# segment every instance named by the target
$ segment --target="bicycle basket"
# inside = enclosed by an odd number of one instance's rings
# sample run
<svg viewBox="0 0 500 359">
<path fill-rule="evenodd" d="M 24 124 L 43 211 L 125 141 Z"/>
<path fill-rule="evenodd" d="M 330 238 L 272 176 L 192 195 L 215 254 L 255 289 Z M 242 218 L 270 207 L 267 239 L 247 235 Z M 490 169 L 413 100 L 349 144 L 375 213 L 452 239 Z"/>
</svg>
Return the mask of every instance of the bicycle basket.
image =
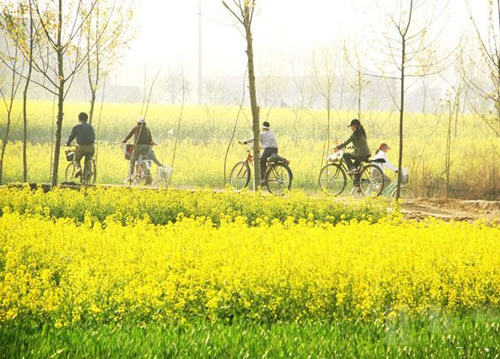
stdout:
<svg viewBox="0 0 500 359">
<path fill-rule="evenodd" d="M 124 150 L 124 156 L 126 160 L 130 160 L 134 149 L 134 145 L 130 144 L 126 144 Z"/>
<path fill-rule="evenodd" d="M 68 162 L 72 162 L 74 159 L 75 151 L 71 150 L 67 150 L 65 151 L 66 159 Z"/>
<path fill-rule="evenodd" d="M 343 152 L 339 151 L 339 152 L 334 153 L 328 156 L 327 159 L 330 162 L 337 162 L 341 160 L 342 158 Z"/>
</svg>

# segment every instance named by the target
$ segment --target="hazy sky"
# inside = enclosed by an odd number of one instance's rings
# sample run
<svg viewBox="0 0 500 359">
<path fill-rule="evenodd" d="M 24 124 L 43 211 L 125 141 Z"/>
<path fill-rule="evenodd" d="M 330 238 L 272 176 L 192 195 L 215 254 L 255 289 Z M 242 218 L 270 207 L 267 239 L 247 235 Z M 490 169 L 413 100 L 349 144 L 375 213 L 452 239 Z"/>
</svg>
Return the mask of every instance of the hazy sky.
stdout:
<svg viewBox="0 0 500 359">
<path fill-rule="evenodd" d="M 260 0 L 254 26 L 255 52 L 258 72 L 274 72 L 278 74 L 288 74 L 300 72 L 301 64 L 316 48 L 346 41 L 352 44 L 358 42 L 360 47 L 365 46 L 382 33 L 385 23 L 383 12 L 374 5 L 375 0 Z M 135 16 L 134 25 L 137 31 L 130 50 L 126 53 L 123 62 L 128 74 L 126 79 L 121 76 L 114 79 L 118 82 L 142 84 L 143 70 L 145 66 L 151 75 L 161 68 L 163 72 L 174 71 L 182 68 L 195 84 L 197 71 L 198 37 L 198 0 L 138 0 L 138 6 Z M 245 67 L 245 43 L 232 18 L 221 4 L 220 0 L 202 0 L 203 26 L 203 62 L 205 76 L 241 75 Z M 441 16 L 439 26 L 444 27 L 443 42 L 453 42 L 468 21 L 465 0 L 450 0 L 446 16 Z M 377 0 L 389 10 L 398 0 Z M 444 3 L 444 0 L 428 0 L 433 4 Z M 486 0 L 473 0 L 475 5 Z M 295 64 L 293 72 L 291 63 Z"/>
</svg>

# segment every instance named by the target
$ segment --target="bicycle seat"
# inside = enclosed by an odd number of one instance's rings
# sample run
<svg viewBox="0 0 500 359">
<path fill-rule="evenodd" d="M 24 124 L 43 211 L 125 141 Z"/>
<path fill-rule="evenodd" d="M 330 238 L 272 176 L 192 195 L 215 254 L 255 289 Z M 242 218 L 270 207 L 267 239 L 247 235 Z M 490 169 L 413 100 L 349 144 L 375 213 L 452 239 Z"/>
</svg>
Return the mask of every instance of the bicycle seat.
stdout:
<svg viewBox="0 0 500 359">
<path fill-rule="evenodd" d="M 381 158 L 378 159 L 370 160 L 368 161 L 371 163 L 384 163 L 386 162 L 385 159 Z"/>
<path fill-rule="evenodd" d="M 279 154 L 272 154 L 267 160 L 267 162 L 272 163 L 283 163 L 287 161 L 287 159 L 283 157 L 278 155 Z"/>
</svg>

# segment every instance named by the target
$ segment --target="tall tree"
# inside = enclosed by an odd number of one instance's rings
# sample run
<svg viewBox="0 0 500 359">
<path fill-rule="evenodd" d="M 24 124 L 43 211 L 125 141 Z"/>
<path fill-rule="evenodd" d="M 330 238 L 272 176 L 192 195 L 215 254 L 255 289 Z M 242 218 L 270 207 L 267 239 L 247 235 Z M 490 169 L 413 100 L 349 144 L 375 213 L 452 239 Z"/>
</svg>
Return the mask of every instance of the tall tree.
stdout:
<svg viewBox="0 0 500 359">
<path fill-rule="evenodd" d="M 408 89 L 416 81 L 420 81 L 425 76 L 441 72 L 447 65 L 446 61 L 450 55 L 437 59 L 435 44 L 440 35 L 439 31 L 431 37 L 432 29 L 438 17 L 445 12 L 428 8 L 429 3 L 424 0 L 398 0 L 397 4 L 391 3 L 391 10 L 383 9 L 388 23 L 388 27 L 384 34 L 385 41 L 384 48 L 379 50 L 380 58 L 379 57 L 380 67 L 384 70 L 382 75 L 369 75 L 399 81 L 399 99 L 392 95 L 399 112 L 399 147 L 397 196 L 399 200 L 402 177 L 404 140 L 405 96 Z M 428 13 L 435 14 L 429 17 Z"/>
<path fill-rule="evenodd" d="M 51 185 L 57 185 L 62 131 L 64 115 L 64 102 L 76 76 L 85 65 L 89 52 L 82 49 L 84 41 L 83 29 L 89 15 L 94 11 L 97 0 L 86 1 L 82 0 L 59 0 L 49 1 L 31 0 L 30 12 L 34 23 L 38 25 L 36 49 L 30 52 L 28 46 L 20 46 L 22 54 L 32 65 L 34 70 L 42 77 L 42 81 L 31 78 L 32 82 L 37 84 L 56 97 L 57 101 L 57 112 L 55 142 L 51 178 Z M 21 77 L 27 77 L 12 66 L 7 66 Z M 94 42 L 90 47 L 91 51 L 96 46 Z M 86 4 L 90 4 L 88 8 L 84 8 Z M 102 33 L 97 37 L 100 39 Z"/>
<path fill-rule="evenodd" d="M 249 85 L 249 89 L 252 117 L 253 133 L 254 141 L 253 145 L 254 161 L 254 188 L 257 189 L 260 185 L 260 157 L 259 146 L 260 130 L 259 109 L 257 101 L 257 96 L 254 61 L 253 38 L 252 28 L 255 11 L 256 0 L 221 0 L 223 5 L 243 28 L 246 44 L 247 64 Z"/>
<path fill-rule="evenodd" d="M 17 11 L 10 9 L 7 5 L 1 9 L 0 26 L 0 32 L 5 35 L 3 46 L 5 50 L 0 52 L 0 58 L 4 68 L 11 74 L 2 79 L 6 79 L 5 84 L 0 81 L 0 97 L 5 107 L 6 117 L 5 131 L 1 139 L 2 142 L 0 152 L 0 184 L 3 184 L 3 173 L 5 154 L 9 139 L 12 121 L 14 102 L 22 81 L 22 77 L 18 73 L 22 73 L 25 66 L 24 60 L 19 51 L 20 46 L 18 38 L 11 39 L 9 35 L 12 31 L 13 24 L 18 24 L 19 20 Z"/>
<path fill-rule="evenodd" d="M 63 121 L 64 117 L 64 102 L 76 75 L 81 71 L 89 55 L 89 51 L 83 50 L 84 36 L 83 29 L 90 15 L 94 10 L 98 0 L 87 1 L 81 0 L 75 0 L 71 1 L 59 0 L 48 2 L 42 2 L 38 0 L 33 0 L 33 10 L 36 15 L 36 21 L 40 23 L 42 41 L 47 44 L 47 50 L 56 61 L 46 66 L 39 57 L 32 58 L 34 69 L 42 75 L 47 81 L 47 85 L 41 84 L 46 90 L 57 98 L 57 112 L 54 154 L 51 177 L 51 186 L 57 185 Z M 91 50 L 96 46 L 96 41 L 90 46 Z M 84 6 L 89 3 L 88 9 Z"/>
<path fill-rule="evenodd" d="M 22 56 L 22 48 L 24 48 L 28 56 L 26 62 L 27 68 L 25 74 L 18 76 L 26 78 L 25 80 L 22 97 L 23 127 L 23 182 L 27 182 L 28 175 L 27 156 L 28 119 L 27 109 L 28 93 L 31 81 L 32 71 L 33 67 L 32 60 L 34 53 L 35 43 L 37 40 L 36 26 L 33 21 L 32 0 L 21 0 L 15 7 L 5 6 L 2 11 L 2 21 L 5 26 L 4 28 L 6 37 L 8 37 L 10 42 L 19 47 L 19 56 Z M 15 70 L 13 74 L 17 75 Z M 12 66 L 6 65 L 10 68 Z"/>
</svg>

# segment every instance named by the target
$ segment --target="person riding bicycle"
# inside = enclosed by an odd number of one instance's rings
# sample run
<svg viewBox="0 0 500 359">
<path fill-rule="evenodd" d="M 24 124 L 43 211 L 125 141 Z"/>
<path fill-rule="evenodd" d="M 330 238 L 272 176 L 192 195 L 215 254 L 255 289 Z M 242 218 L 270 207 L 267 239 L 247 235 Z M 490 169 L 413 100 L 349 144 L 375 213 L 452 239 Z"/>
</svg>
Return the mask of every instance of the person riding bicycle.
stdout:
<svg viewBox="0 0 500 359">
<path fill-rule="evenodd" d="M 261 145 L 264 150 L 260 159 L 261 173 L 261 183 L 265 182 L 266 169 L 267 165 L 267 160 L 274 154 L 278 155 L 278 144 L 276 140 L 275 134 L 270 130 L 270 123 L 266 121 L 263 122 L 261 127 L 262 131 L 260 134 L 260 141 Z"/>
<path fill-rule="evenodd" d="M 150 147 L 154 144 L 151 133 L 150 129 L 146 127 L 145 117 L 138 117 L 136 126 L 132 128 L 128 134 L 122 142 L 125 144 L 134 135 L 134 148 L 130 158 L 129 177 L 133 177 L 135 163 L 139 158 L 142 154 L 146 160 Z"/>
<path fill-rule="evenodd" d="M 74 164 L 77 170 L 74 177 L 78 177 L 82 174 L 81 164 L 81 160 L 85 155 L 85 161 L 88 161 L 94 155 L 95 151 L 94 145 L 95 141 L 95 135 L 93 127 L 87 123 L 88 119 L 87 113 L 81 112 L 78 116 L 79 123 L 73 127 L 70 135 L 66 143 L 66 146 L 70 146 L 73 140 L 76 139 L 77 145 L 73 160 Z"/>
<path fill-rule="evenodd" d="M 260 158 L 261 174 L 261 184 L 265 183 L 265 179 L 267 164 L 268 159 L 274 154 L 278 155 L 278 146 L 275 135 L 270 129 L 270 123 L 267 121 L 263 122 L 261 127 L 262 131 L 260 134 L 260 144 L 264 150 Z M 244 144 L 253 142 L 253 138 L 240 142 Z"/>
<path fill-rule="evenodd" d="M 348 145 L 348 144 L 352 143 L 354 147 L 354 153 L 344 153 L 343 158 L 349 170 L 349 174 L 357 173 L 361 162 L 365 162 L 369 160 L 371 153 L 368 146 L 366 133 L 363 127 L 358 119 L 353 119 L 348 127 L 349 127 L 353 133 L 346 141 L 338 145 L 334 148 L 334 152 L 337 152 Z"/>
<path fill-rule="evenodd" d="M 384 143 L 382 143 L 377 150 L 373 159 L 372 159 L 382 170 L 384 177 L 384 188 L 385 188 L 391 183 L 391 179 L 386 175 L 384 171 L 385 169 L 389 169 L 397 173 L 398 169 L 391 163 L 387 156 L 387 152 L 390 148 L 388 144 Z"/>
</svg>

